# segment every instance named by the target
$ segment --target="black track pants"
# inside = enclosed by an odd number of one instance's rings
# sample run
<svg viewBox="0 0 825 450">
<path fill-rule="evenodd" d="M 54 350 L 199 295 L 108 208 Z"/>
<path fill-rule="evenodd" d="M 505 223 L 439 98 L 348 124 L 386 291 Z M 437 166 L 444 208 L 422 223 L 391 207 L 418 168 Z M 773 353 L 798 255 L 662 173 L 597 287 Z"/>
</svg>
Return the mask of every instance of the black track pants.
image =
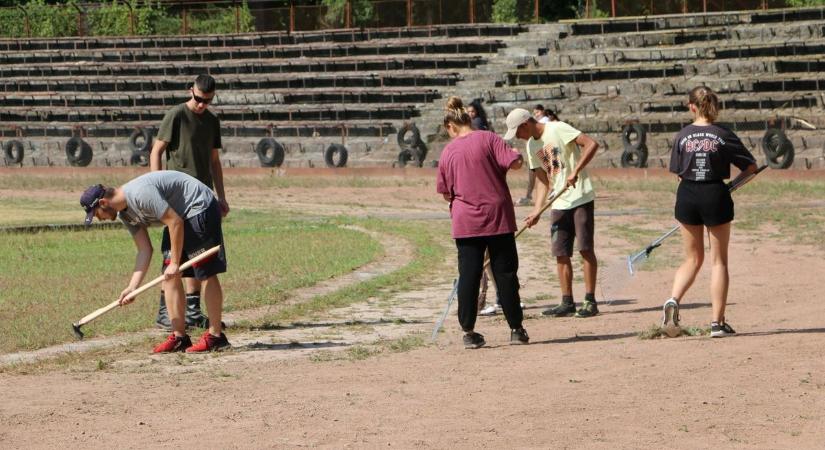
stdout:
<svg viewBox="0 0 825 450">
<path fill-rule="evenodd" d="M 458 316 L 460 325 L 464 331 L 470 331 L 474 329 L 477 313 L 477 301 L 483 267 L 485 250 L 489 249 L 492 270 L 504 314 L 511 329 L 518 329 L 522 327 L 523 314 L 520 306 L 519 285 L 517 274 L 518 266 L 518 256 L 513 232 L 501 235 L 455 239 L 458 252 L 459 281 L 458 286 Z"/>
</svg>

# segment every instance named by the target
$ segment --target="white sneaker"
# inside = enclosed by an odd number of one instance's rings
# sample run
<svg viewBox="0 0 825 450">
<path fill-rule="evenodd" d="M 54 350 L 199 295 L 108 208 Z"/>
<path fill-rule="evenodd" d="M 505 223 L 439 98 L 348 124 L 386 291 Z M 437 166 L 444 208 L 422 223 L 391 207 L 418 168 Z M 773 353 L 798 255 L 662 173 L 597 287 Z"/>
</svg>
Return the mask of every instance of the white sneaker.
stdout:
<svg viewBox="0 0 825 450">
<path fill-rule="evenodd" d="M 525 304 L 524 303 L 520 303 L 521 310 L 522 309 L 526 308 L 525 307 Z"/>
<path fill-rule="evenodd" d="M 677 302 L 674 298 L 670 298 L 663 304 L 663 313 L 662 330 L 667 336 L 672 338 L 681 335 L 681 329 L 679 325 L 679 306 Z"/>
<path fill-rule="evenodd" d="M 494 305 L 489 305 L 481 310 L 478 314 L 480 316 L 489 316 L 496 315 L 499 308 L 498 305 L 492 304 Z"/>
</svg>

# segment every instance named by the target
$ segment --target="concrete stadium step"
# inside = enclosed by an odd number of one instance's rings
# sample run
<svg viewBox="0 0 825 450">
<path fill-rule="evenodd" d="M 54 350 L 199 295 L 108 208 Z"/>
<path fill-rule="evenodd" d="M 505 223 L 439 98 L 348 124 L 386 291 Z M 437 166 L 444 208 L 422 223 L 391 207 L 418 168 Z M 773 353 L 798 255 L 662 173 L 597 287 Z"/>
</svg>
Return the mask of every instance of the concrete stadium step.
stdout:
<svg viewBox="0 0 825 450">
<path fill-rule="evenodd" d="M 0 53 L 0 64 L 38 64 L 94 62 L 117 63 L 152 62 L 216 62 L 220 61 L 258 59 L 279 60 L 301 58 L 328 58 L 357 57 L 389 55 L 428 55 L 485 54 L 494 53 L 504 45 L 500 40 L 450 41 L 429 41 L 423 41 L 352 45 L 330 44 L 320 47 L 309 46 L 271 47 L 186 48 L 178 49 L 155 49 L 119 51 L 115 50 L 103 51 L 96 50 L 84 51 L 68 51 L 62 50 L 31 52 L 15 51 Z"/>
<path fill-rule="evenodd" d="M 590 114 L 577 114 L 573 111 L 561 110 L 560 115 L 562 120 L 589 134 L 613 134 L 620 139 L 623 128 L 629 123 L 638 123 L 649 133 L 676 133 L 693 121 L 689 114 L 677 114 L 656 112 L 643 114 L 609 114 L 598 116 Z M 720 116 L 719 123 L 738 133 L 742 133 L 755 131 L 762 132 L 770 128 L 805 128 L 802 122 L 798 119 L 799 115 L 792 116 L 793 110 L 774 110 L 771 114 L 755 114 L 749 111 L 727 110 Z M 513 106 L 496 104 L 488 107 L 488 117 L 493 116 L 491 122 L 494 128 L 498 130 L 506 129 L 504 119 Z M 805 122 L 814 126 L 819 130 L 825 129 L 825 118 L 811 114 L 804 118 Z"/>
<path fill-rule="evenodd" d="M 651 49 L 608 49 L 583 53 L 579 51 L 571 52 L 556 52 L 543 56 L 535 58 L 536 62 L 542 67 L 567 68 L 582 66 L 629 63 L 649 63 L 658 64 L 666 62 L 686 62 L 694 60 L 723 60 L 773 57 L 800 57 L 825 54 L 825 39 L 804 41 L 754 45 L 718 45 L 711 47 L 682 46 Z"/>
<path fill-rule="evenodd" d="M 299 59 L 286 62 L 282 61 L 265 62 L 260 60 L 247 60 L 215 65 L 207 63 L 160 64 L 153 63 L 121 64 L 114 65 L 93 63 L 76 65 L 54 64 L 34 66 L 30 65 L 0 65 L 0 77 L 5 78 L 77 77 L 100 76 L 122 77 L 149 76 L 193 76 L 203 73 L 208 73 L 216 77 L 228 75 L 355 72 L 420 70 L 473 69 L 483 62 L 483 55 L 445 56 L 430 56 L 382 57 L 346 58 Z"/>
<path fill-rule="evenodd" d="M 535 103 L 542 102 L 545 107 L 552 110 L 562 118 L 573 115 L 589 117 L 595 119 L 612 116 L 626 116 L 643 117 L 652 113 L 667 113 L 672 115 L 683 116 L 687 114 L 688 110 L 684 99 L 652 97 L 633 101 L 620 97 L 609 99 L 584 97 L 576 100 L 571 100 L 564 98 L 532 98 L 524 100 L 488 102 L 488 114 L 492 113 L 494 117 L 505 116 L 512 108 L 524 106 L 530 102 Z M 720 107 L 722 111 L 754 111 L 766 114 L 792 115 L 802 117 L 814 117 L 821 114 L 822 97 L 812 94 L 806 95 L 781 93 L 776 95 L 746 97 L 725 95 L 720 96 Z"/>
<path fill-rule="evenodd" d="M 374 120 L 350 120 L 343 122 L 328 121 L 304 123 L 296 121 L 242 122 L 222 121 L 221 126 L 222 138 L 238 137 L 267 137 L 271 136 L 302 137 L 336 136 L 369 137 L 384 137 L 398 133 L 394 124 L 387 122 L 381 123 Z M 84 136 L 92 138 L 112 138 L 119 137 L 128 138 L 136 128 L 154 127 L 158 125 L 157 121 L 148 122 L 140 121 L 119 121 L 117 122 L 77 122 L 70 124 L 48 123 L 5 122 L 0 124 L 0 137 L 7 138 L 21 137 L 36 138 Z"/>
<path fill-rule="evenodd" d="M 743 25 L 731 27 L 716 27 L 677 29 L 619 34 L 591 35 L 585 36 L 567 35 L 551 40 L 550 48 L 560 52 L 613 49 L 641 49 L 653 47 L 668 47 L 687 46 L 698 47 L 723 44 L 732 45 L 750 43 L 779 43 L 791 40 L 802 40 L 823 38 L 823 28 L 821 22 L 808 22 L 778 25 L 774 27 Z"/>
<path fill-rule="evenodd" d="M 346 103 L 351 104 L 399 103 L 418 104 L 428 103 L 443 96 L 437 90 L 422 88 L 400 88 L 376 90 L 371 88 L 345 90 L 311 89 L 269 90 L 265 92 L 239 91 L 217 91 L 213 106 L 266 104 L 270 105 Z M 0 107 L 125 107 L 172 106 L 187 101 L 191 98 L 189 94 L 168 93 L 126 94 L 119 92 L 98 92 L 94 94 L 62 94 L 51 92 L 19 94 L 0 95 Z"/>
<path fill-rule="evenodd" d="M 571 21 L 562 21 L 569 24 L 572 35 L 583 35 L 617 33 L 628 33 L 659 30 L 751 24 L 786 23 L 804 21 L 818 21 L 825 20 L 825 7 L 811 7 L 766 12 L 746 11 L 680 14 L 607 19 L 599 19 Z"/>
<path fill-rule="evenodd" d="M 642 78 L 662 78 L 684 76 L 685 70 L 682 64 L 650 64 L 646 65 L 624 65 L 613 67 L 580 68 L 564 69 L 528 69 L 506 73 L 507 85 L 514 86 L 537 85 L 564 82 L 583 83 L 596 81 L 629 79 L 627 80 L 636 80 Z"/>
<path fill-rule="evenodd" d="M 330 75 L 253 76 L 221 78 L 221 90 L 236 91 L 274 89 L 340 88 L 419 87 L 453 86 L 462 76 L 455 72 L 434 72 L 423 70 L 408 70 L 403 72 L 345 73 Z M 94 77 L 85 77 L 81 79 L 62 77 L 43 77 L 35 79 L 0 79 L 0 92 L 14 93 L 33 92 L 85 92 L 94 93 L 106 91 L 128 92 L 183 91 L 187 89 L 187 84 L 191 82 L 191 77 L 165 77 L 161 79 Z"/>
<path fill-rule="evenodd" d="M 353 104 L 311 105 L 257 105 L 251 104 L 241 107 L 217 106 L 211 109 L 222 121 L 254 122 L 259 121 L 340 121 L 363 120 L 407 120 L 419 115 L 413 104 L 371 104 L 367 105 Z M 44 109 L 25 107 L 14 107 L 0 108 L 0 121 L 33 123 L 42 122 L 108 122 L 121 121 L 160 122 L 170 108 L 152 108 L 148 109 L 136 108 L 110 108 L 95 106 L 69 108 L 55 107 Z"/>
<path fill-rule="evenodd" d="M 614 98 L 621 97 L 637 103 L 639 98 L 649 98 L 653 96 L 685 96 L 690 89 L 699 85 L 706 85 L 719 94 L 747 94 L 775 92 L 797 92 L 801 94 L 809 94 L 825 89 L 825 78 L 820 78 L 821 74 L 807 72 L 790 75 L 780 75 L 766 76 L 762 79 L 747 76 L 735 75 L 722 77 L 718 75 L 697 75 L 689 78 L 681 77 L 638 79 L 619 79 L 603 81 L 510 86 L 494 90 L 491 95 L 496 96 L 499 91 L 512 92 L 524 91 L 529 97 L 529 92 L 535 88 L 543 92 L 550 88 L 561 88 L 569 99 L 574 99 L 583 96 L 602 96 L 606 98 Z"/>
<path fill-rule="evenodd" d="M 0 51 L 14 52 L 40 50 L 80 50 L 178 48 L 188 49 L 200 47 L 231 47 L 310 44 L 317 43 L 352 43 L 392 39 L 495 37 L 513 36 L 526 30 L 525 26 L 513 24 L 459 24 L 455 25 L 425 26 L 371 29 L 348 29 L 291 33 L 283 32 L 219 35 L 157 36 L 135 37 L 85 37 L 50 39 L 0 39 Z"/>
</svg>

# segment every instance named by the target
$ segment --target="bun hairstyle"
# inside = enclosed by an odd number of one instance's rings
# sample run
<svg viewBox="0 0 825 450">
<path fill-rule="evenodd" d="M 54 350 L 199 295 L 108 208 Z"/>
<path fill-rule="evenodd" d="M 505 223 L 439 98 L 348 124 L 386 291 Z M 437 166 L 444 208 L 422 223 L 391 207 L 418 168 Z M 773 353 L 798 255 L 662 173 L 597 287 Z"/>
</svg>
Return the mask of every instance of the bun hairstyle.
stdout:
<svg viewBox="0 0 825 450">
<path fill-rule="evenodd" d="M 458 97 L 452 96 L 447 100 L 446 107 L 446 111 L 443 122 L 444 126 L 446 126 L 450 123 L 460 126 L 469 126 L 472 121 L 464 106 L 462 100 Z"/>
<path fill-rule="evenodd" d="M 717 96 L 710 88 L 703 86 L 699 86 L 692 89 L 689 93 L 689 103 L 695 106 L 701 116 L 711 122 L 715 122 L 719 114 L 719 101 Z"/>
</svg>

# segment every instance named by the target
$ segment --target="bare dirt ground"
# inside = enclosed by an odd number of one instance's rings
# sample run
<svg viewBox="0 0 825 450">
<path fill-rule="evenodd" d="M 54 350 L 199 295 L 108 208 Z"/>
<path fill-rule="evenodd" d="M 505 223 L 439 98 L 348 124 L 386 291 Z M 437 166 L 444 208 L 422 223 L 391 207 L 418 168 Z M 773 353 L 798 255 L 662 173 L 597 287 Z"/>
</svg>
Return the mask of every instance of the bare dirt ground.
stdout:
<svg viewBox="0 0 825 450">
<path fill-rule="evenodd" d="M 661 321 L 661 303 L 669 294 L 674 264 L 660 264 L 630 280 L 624 276 L 622 258 L 638 248 L 610 230 L 625 223 L 665 232 L 672 222 L 624 214 L 620 195 L 602 190 L 596 208 L 607 215 L 597 217 L 597 250 L 602 264 L 601 315 L 590 319 L 540 317 L 541 309 L 558 301 L 558 284 L 549 264 L 546 221 L 519 239 L 522 291 L 531 346 L 508 346 L 509 330 L 501 317 L 480 318 L 476 329 L 487 337 L 488 347 L 475 351 L 464 351 L 455 315 L 448 317 L 438 343 L 401 352 L 385 351 L 365 359 L 354 356 L 406 335 L 427 339 L 443 307 L 455 273 L 452 265 L 388 300 L 371 299 L 278 329 L 228 333 L 237 350 L 223 354 L 188 357 L 127 354 L 100 370 L 92 363 L 31 375 L 0 373 L 0 442 L 4 448 L 50 448 L 64 444 L 96 448 L 164 448 L 196 445 L 211 448 L 643 448 L 820 448 L 825 440 L 825 368 L 823 342 L 825 305 L 818 302 L 823 264 L 819 250 L 778 240 L 769 229 L 753 232 L 734 231 L 731 247 L 731 285 L 728 318 L 740 334 L 727 340 L 704 337 L 640 340 L 636 334 Z M 345 214 L 448 221 L 445 208 L 430 183 L 423 186 L 360 188 L 289 188 L 269 191 L 229 190 L 235 205 L 289 209 L 313 215 Z M 681 316 L 685 325 L 706 326 L 710 319 L 708 270 L 704 269 L 685 300 Z M 381 271 L 403 263 L 410 255 L 403 242 L 387 252 Z M 658 251 L 679 258 L 677 238 Z M 658 172 L 615 172 L 607 176 L 663 175 Z M 576 280 L 576 299 L 582 299 L 581 280 Z M 521 218 L 529 209 L 517 208 Z"/>
</svg>

